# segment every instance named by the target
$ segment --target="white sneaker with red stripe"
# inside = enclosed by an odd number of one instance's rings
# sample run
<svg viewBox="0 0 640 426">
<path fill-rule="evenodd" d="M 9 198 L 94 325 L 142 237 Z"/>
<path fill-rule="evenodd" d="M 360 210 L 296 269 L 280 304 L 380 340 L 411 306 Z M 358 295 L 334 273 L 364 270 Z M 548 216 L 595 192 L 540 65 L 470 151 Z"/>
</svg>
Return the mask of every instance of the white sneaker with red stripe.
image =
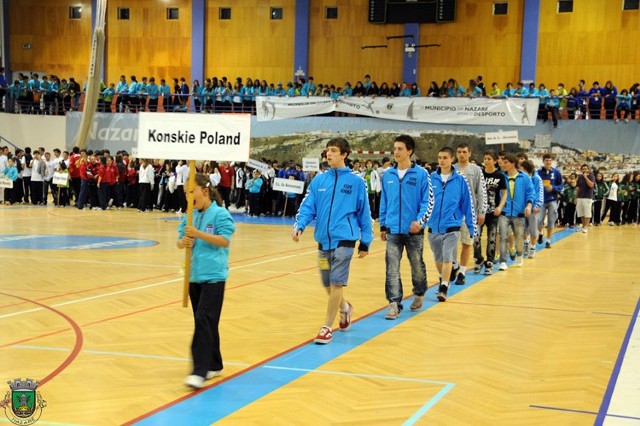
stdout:
<svg viewBox="0 0 640 426">
<path fill-rule="evenodd" d="M 331 342 L 332 340 L 332 329 L 326 326 L 322 326 L 317 336 L 315 337 L 314 342 L 318 344 L 327 344 Z"/>
</svg>

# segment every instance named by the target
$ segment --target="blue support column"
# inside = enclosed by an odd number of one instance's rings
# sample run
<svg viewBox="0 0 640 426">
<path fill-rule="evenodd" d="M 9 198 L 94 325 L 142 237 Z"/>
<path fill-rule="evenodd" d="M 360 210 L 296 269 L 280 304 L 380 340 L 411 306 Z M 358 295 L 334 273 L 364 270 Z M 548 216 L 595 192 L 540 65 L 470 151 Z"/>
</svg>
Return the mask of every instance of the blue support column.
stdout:
<svg viewBox="0 0 640 426">
<path fill-rule="evenodd" d="M 309 32 L 309 18 L 310 0 L 296 0 L 295 13 L 295 20 L 294 61 L 293 80 L 304 72 L 304 77 L 308 79 L 309 69 L 308 71 Z"/>
<path fill-rule="evenodd" d="M 205 0 L 192 0 L 192 38 L 191 61 L 191 77 L 192 81 L 198 79 L 202 85 L 205 73 L 204 71 L 205 45 L 205 33 L 206 15 Z"/>
<path fill-rule="evenodd" d="M 93 41 L 93 36 L 96 27 L 97 13 L 98 8 L 97 4 L 97 0 L 91 0 L 92 26 L 92 43 Z M 106 73 L 107 44 L 105 38 L 105 46 L 104 59 L 102 62 L 102 66 L 100 70 L 100 77 L 102 81 L 104 81 Z"/>
<path fill-rule="evenodd" d="M 418 77 L 417 73 L 418 65 L 418 55 L 419 49 L 416 49 L 416 51 L 411 53 L 411 57 L 407 52 L 403 52 L 403 80 L 409 84 L 417 81 Z M 410 38 L 404 39 L 404 44 L 413 44 L 415 45 L 420 44 L 419 29 L 419 24 L 415 23 L 412 23 L 404 25 L 404 35 L 414 35 L 413 39 Z"/>
<path fill-rule="evenodd" d="M 540 0 L 525 0 L 524 5 L 524 11 L 522 31 L 521 66 L 520 67 L 520 80 L 529 80 L 535 82 L 536 76 L 539 26 L 540 4 Z"/>
<path fill-rule="evenodd" d="M 7 81 L 7 85 L 12 83 L 11 74 L 10 60 L 9 33 L 9 0 L 2 0 L 2 7 L 3 15 L 2 13 L 3 20 L 2 25 L 3 35 L 3 42 L 4 50 L 2 59 L 3 63 L 1 64 L 5 69 L 5 77 Z"/>
</svg>

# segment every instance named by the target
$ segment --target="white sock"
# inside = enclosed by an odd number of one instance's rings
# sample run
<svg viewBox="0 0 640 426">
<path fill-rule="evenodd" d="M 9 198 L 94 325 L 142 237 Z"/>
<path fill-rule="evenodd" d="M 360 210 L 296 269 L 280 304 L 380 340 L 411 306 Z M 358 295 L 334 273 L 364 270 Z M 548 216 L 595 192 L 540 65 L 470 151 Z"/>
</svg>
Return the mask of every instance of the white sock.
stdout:
<svg viewBox="0 0 640 426">
<path fill-rule="evenodd" d="M 449 283 L 450 282 L 446 281 L 443 280 L 441 284 L 447 287 L 449 287 Z"/>
<path fill-rule="evenodd" d="M 460 266 L 459 271 L 459 273 L 463 274 L 464 276 L 466 271 L 466 266 Z"/>
</svg>

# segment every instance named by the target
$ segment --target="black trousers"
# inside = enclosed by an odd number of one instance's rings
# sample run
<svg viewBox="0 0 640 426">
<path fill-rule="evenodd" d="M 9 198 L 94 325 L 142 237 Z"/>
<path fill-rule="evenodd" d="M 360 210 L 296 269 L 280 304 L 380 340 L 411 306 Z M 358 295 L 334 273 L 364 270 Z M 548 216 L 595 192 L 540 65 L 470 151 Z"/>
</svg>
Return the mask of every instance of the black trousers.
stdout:
<svg viewBox="0 0 640 426">
<path fill-rule="evenodd" d="M 193 360 L 193 374 L 205 378 L 207 371 L 219 371 L 223 369 L 223 364 L 220 346 L 219 324 L 224 297 L 225 281 L 206 283 L 190 283 L 189 292 L 194 318 L 195 328 L 191 347 Z"/>
</svg>

